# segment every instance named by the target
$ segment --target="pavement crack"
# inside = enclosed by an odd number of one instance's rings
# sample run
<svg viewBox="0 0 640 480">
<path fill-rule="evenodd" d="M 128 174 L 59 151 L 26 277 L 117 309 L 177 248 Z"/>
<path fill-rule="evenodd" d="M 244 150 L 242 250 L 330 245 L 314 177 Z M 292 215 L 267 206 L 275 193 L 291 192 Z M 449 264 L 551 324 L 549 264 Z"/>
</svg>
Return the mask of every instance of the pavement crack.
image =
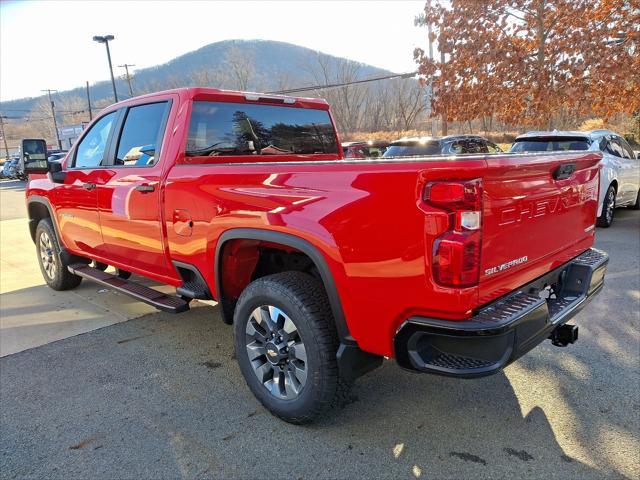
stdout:
<svg viewBox="0 0 640 480">
<path fill-rule="evenodd" d="M 82 440 L 80 442 L 69 447 L 69 449 L 73 450 L 77 450 L 82 449 L 88 445 L 96 440 L 96 436 L 92 436 Z"/>
<path fill-rule="evenodd" d="M 152 334 L 147 334 L 149 335 L 142 335 L 133 337 L 126 339 L 120 340 L 115 343 L 120 344 L 128 343 L 128 342 L 144 338 L 152 336 Z"/>
<path fill-rule="evenodd" d="M 210 369 L 214 369 L 218 368 L 223 365 L 222 364 L 218 362 L 209 361 L 205 361 L 205 362 L 200 363 L 200 365 L 205 366 Z"/>
<path fill-rule="evenodd" d="M 486 466 L 488 462 L 484 459 L 476 455 L 471 454 L 466 452 L 455 452 L 453 451 L 448 454 L 452 457 L 456 457 L 462 459 L 462 460 L 481 464 Z"/>
<path fill-rule="evenodd" d="M 516 457 L 523 461 L 527 461 L 535 459 L 534 458 L 534 457 L 524 450 L 517 450 L 507 447 L 502 450 L 508 454 Z"/>
</svg>

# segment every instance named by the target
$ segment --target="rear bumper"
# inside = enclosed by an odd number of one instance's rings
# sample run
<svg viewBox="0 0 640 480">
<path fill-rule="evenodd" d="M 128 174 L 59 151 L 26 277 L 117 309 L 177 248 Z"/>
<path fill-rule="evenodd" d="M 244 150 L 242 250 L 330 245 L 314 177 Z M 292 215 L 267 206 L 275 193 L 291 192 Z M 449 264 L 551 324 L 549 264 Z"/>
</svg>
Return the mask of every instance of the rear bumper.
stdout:
<svg viewBox="0 0 640 480">
<path fill-rule="evenodd" d="M 401 367 L 416 371 L 467 378 L 486 376 L 495 373 L 527 352 L 549 337 L 554 330 L 576 314 L 602 289 L 608 258 L 606 253 L 596 249 L 590 249 L 574 259 L 528 284 L 480 309 L 472 318 L 462 321 L 453 321 L 421 317 L 412 317 L 405 321 L 396 333 L 394 340 L 395 357 Z"/>
</svg>

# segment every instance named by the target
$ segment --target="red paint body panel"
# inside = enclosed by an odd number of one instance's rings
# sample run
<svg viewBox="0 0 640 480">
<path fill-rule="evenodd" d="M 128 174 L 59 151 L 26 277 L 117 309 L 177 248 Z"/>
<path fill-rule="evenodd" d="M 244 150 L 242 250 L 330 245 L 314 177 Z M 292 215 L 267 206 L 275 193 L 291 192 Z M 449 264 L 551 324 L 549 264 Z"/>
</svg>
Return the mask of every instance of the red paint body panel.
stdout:
<svg viewBox="0 0 640 480">
<path fill-rule="evenodd" d="M 216 291 L 214 269 L 217 241 L 227 229 L 252 228 L 282 232 L 299 237 L 314 245 L 324 258 L 334 279 L 351 335 L 363 350 L 392 357 L 394 333 L 403 321 L 414 315 L 455 320 L 467 319 L 477 307 L 526 283 L 591 247 L 597 205 L 599 156 L 592 153 L 544 156 L 508 155 L 341 161 L 341 153 L 330 155 L 247 157 L 184 157 L 192 99 L 244 102 L 244 94 L 204 89 L 183 89 L 135 99 L 115 105 L 109 109 L 170 98 L 173 102 L 158 163 L 152 168 L 104 168 L 89 172 L 69 170 L 64 185 L 54 185 L 45 177 L 31 179 L 27 194 L 48 197 L 62 232 L 62 242 L 71 251 L 178 287 L 182 282 L 171 261 L 190 263 L 199 269 L 212 292 Z M 479 285 L 466 288 L 442 287 L 431 277 L 434 242 L 448 227 L 448 215 L 422 200 L 425 185 L 436 180 L 481 180 L 483 190 L 481 271 Z M 577 171 L 570 179 L 555 181 L 552 176 L 557 165 L 574 162 Z M 329 108 L 325 102 L 313 99 L 301 99 L 282 108 Z M 86 176 L 96 176 L 95 198 L 72 189 L 86 181 Z M 255 260 L 250 252 L 235 260 L 244 280 Z M 134 190 L 139 184 L 154 184 L 156 192 L 144 194 Z M 490 274 L 490 270 L 525 256 L 527 260 Z M 83 221 L 67 228 L 65 217 L 68 211 Z M 235 267 L 232 260 L 225 267 Z"/>
</svg>

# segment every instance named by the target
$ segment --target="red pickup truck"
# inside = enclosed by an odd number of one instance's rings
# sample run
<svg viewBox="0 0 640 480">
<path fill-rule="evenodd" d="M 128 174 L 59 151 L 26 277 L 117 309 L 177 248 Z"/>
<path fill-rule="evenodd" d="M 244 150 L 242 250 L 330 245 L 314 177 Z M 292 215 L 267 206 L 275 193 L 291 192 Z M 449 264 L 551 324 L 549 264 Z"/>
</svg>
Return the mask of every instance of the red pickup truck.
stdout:
<svg viewBox="0 0 640 480">
<path fill-rule="evenodd" d="M 62 163 L 47 163 L 39 154 L 38 140 L 25 141 L 25 170 L 31 174 L 26 194 L 31 233 L 46 282 L 55 290 L 73 289 L 85 277 L 170 312 L 186 311 L 191 299 L 213 299 L 220 303 L 224 321 L 233 325 L 236 357 L 249 388 L 270 412 L 292 423 L 308 422 L 342 401 L 354 380 L 393 356 L 401 367 L 416 371 L 468 378 L 493 374 L 546 339 L 562 347 L 577 340 L 577 327 L 565 323 L 602 289 L 608 256 L 592 248 L 598 200 L 599 154 L 590 152 L 344 159 L 327 102 L 319 100 L 195 88 L 187 88 L 138 97 L 108 107 L 89 125 Z M 167 295 L 129 280 L 131 272 L 176 287 L 176 295 Z"/>
</svg>

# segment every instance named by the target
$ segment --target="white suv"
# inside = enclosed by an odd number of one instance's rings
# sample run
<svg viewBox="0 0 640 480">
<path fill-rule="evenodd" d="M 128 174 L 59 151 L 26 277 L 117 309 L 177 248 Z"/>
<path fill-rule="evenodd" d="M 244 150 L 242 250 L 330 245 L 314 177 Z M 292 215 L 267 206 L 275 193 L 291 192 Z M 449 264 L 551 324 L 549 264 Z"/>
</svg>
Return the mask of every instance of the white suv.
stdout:
<svg viewBox="0 0 640 480">
<path fill-rule="evenodd" d="M 599 151 L 603 153 L 602 167 L 600 179 L 600 189 L 597 225 L 606 228 L 612 224 L 615 207 L 628 206 L 640 210 L 640 159 L 624 138 L 611 131 L 605 130 L 595 130 L 590 132 L 552 131 L 542 131 L 528 132 L 517 137 L 509 152 L 538 152 L 578 150 Z"/>
</svg>

